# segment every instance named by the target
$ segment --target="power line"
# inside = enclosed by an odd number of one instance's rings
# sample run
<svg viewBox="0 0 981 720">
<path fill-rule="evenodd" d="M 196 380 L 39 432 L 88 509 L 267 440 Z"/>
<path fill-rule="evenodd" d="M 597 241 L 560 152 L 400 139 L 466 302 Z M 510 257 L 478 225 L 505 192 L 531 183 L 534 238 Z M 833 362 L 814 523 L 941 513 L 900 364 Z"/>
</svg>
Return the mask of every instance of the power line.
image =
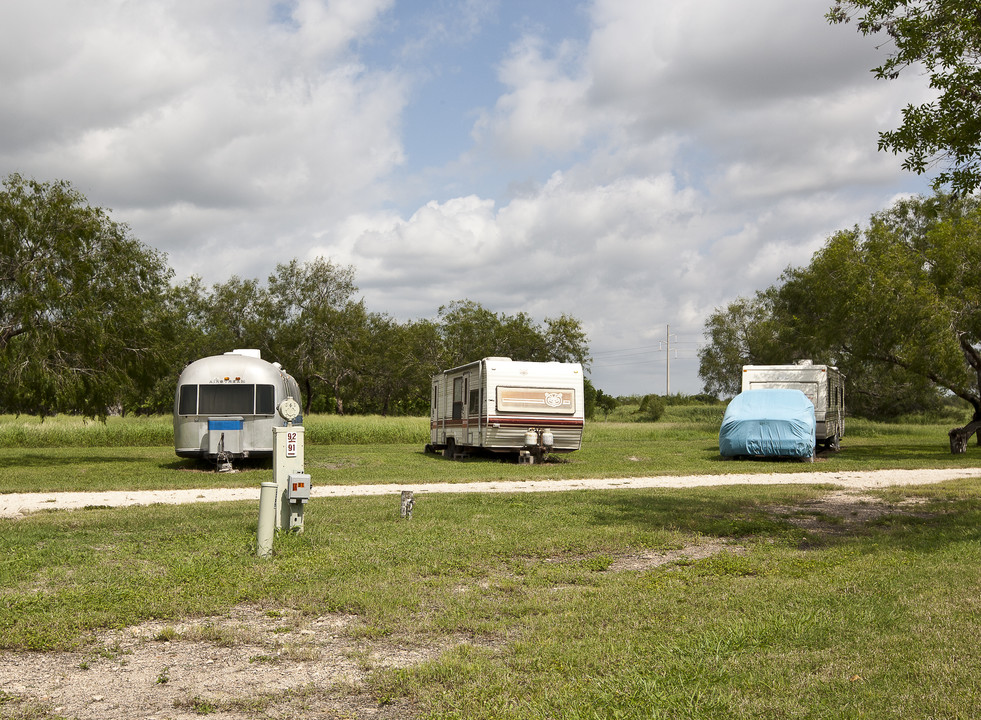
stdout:
<svg viewBox="0 0 981 720">
<path fill-rule="evenodd" d="M 664 340 L 659 340 L 657 345 L 652 345 L 630 348 L 625 348 L 621 349 L 596 351 L 592 353 L 593 357 L 600 355 L 604 355 L 632 353 L 648 350 L 658 352 L 664 350 Z M 695 345 L 700 345 L 705 344 L 701 341 L 693 340 L 678 340 L 672 344 Z"/>
<path fill-rule="evenodd" d="M 693 360 L 697 356 L 679 355 L 679 348 L 682 352 L 694 350 L 704 345 L 704 341 L 690 340 L 680 340 L 677 334 L 672 335 L 670 331 L 670 324 L 666 324 L 664 340 L 657 340 L 657 345 L 650 345 L 614 350 L 608 350 L 592 353 L 593 364 L 592 369 L 596 370 L 620 367 L 652 364 L 661 361 L 660 353 L 664 352 L 666 395 L 670 395 L 670 379 L 671 351 L 674 350 L 674 359 Z M 645 359 L 631 359 L 639 356 L 658 356 Z"/>
<path fill-rule="evenodd" d="M 595 364 L 591 366 L 591 370 L 599 370 L 611 368 L 635 365 L 650 365 L 661 364 L 661 358 L 655 358 L 657 359 L 645 360 L 640 360 L 623 362 L 606 364 Z M 698 356 L 680 356 L 676 355 L 673 359 L 678 360 L 696 360 Z"/>
</svg>

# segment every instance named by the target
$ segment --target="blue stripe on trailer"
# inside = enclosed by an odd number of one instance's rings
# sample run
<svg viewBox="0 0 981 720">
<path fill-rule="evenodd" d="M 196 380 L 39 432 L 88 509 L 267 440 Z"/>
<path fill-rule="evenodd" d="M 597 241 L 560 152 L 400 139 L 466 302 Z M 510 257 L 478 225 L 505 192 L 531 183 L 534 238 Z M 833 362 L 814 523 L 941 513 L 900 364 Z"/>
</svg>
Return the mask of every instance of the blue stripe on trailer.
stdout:
<svg viewBox="0 0 981 720">
<path fill-rule="evenodd" d="M 243 419 L 231 420 L 215 420 L 209 419 L 208 424 L 209 431 L 243 430 Z"/>
</svg>

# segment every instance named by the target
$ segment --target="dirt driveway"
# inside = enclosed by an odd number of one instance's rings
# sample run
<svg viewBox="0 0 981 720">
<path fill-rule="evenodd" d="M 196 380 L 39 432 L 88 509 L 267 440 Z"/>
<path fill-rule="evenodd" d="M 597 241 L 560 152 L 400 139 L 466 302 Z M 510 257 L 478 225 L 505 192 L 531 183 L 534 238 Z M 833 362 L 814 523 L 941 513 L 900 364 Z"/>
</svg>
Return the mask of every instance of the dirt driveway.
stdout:
<svg viewBox="0 0 981 720">
<path fill-rule="evenodd" d="M 855 490 L 880 488 L 895 485 L 911 485 L 930 484 L 952 479 L 981 477 L 981 469 L 887 470 L 860 472 L 815 472 L 645 477 L 641 478 L 555 480 L 474 482 L 468 483 L 398 484 L 335 486 L 312 486 L 312 498 L 358 496 L 397 495 L 405 489 L 420 494 L 449 493 L 499 493 L 568 491 L 589 489 L 674 488 L 706 486 L 773 484 L 830 484 Z M 171 504 L 241 500 L 259 500 L 259 487 L 139 491 L 16 493 L 0 494 L 0 517 L 10 518 L 45 509 L 74 509 L 95 505 L 114 507 L 160 503 Z"/>
</svg>

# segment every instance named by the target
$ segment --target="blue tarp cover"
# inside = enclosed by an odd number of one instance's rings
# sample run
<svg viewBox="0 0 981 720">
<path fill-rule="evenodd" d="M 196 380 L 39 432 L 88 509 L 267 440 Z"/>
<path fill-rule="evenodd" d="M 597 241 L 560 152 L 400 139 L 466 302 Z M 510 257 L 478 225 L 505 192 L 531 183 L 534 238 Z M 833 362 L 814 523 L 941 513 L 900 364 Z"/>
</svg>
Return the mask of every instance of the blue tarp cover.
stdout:
<svg viewBox="0 0 981 720">
<path fill-rule="evenodd" d="M 814 454 L 816 425 L 813 404 L 801 391 L 782 389 L 760 389 L 742 392 L 731 401 L 725 412 L 719 435 L 720 453 L 724 456 L 810 457 Z"/>
</svg>

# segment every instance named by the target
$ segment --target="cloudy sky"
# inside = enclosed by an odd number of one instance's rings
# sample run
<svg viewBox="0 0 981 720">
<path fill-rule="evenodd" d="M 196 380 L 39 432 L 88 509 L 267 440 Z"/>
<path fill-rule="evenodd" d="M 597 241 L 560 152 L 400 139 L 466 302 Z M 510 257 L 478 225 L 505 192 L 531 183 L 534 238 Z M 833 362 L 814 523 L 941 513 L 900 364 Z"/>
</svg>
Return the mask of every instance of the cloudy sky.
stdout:
<svg viewBox="0 0 981 720">
<path fill-rule="evenodd" d="M 901 158 L 876 152 L 877 131 L 898 126 L 901 106 L 928 98 L 923 75 L 882 82 L 869 73 L 887 51 L 849 26 L 827 26 L 829 0 L 170 0 L 6 0 L 0 6 L 0 173 L 69 181 L 146 243 L 165 252 L 179 280 L 195 274 L 210 284 L 232 277 L 266 278 L 278 262 L 322 256 L 352 267 L 368 309 L 404 320 L 436 317 L 439 306 L 466 297 L 498 313 L 528 312 L 537 322 L 566 313 L 581 320 L 591 339 L 593 383 L 611 394 L 658 392 L 678 392 L 699 393 L 696 353 L 706 316 L 718 306 L 772 284 L 788 265 L 805 264 L 832 231 L 860 223 L 902 194 L 928 191 L 926 180 L 901 171 Z"/>
</svg>

